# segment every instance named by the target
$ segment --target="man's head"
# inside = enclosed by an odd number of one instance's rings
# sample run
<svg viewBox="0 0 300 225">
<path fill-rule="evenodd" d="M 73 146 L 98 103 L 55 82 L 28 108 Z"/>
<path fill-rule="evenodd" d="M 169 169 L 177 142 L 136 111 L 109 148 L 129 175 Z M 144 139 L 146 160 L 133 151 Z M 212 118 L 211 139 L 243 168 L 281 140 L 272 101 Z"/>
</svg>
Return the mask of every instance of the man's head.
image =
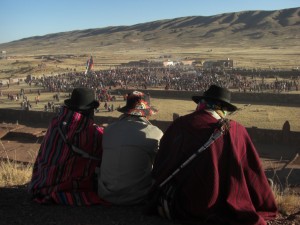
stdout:
<svg viewBox="0 0 300 225">
<path fill-rule="evenodd" d="M 82 112 L 88 111 L 92 111 L 99 106 L 99 102 L 95 100 L 95 95 L 93 90 L 88 88 L 75 88 L 72 92 L 71 97 L 70 99 L 66 99 L 64 102 L 67 107 L 72 110 Z"/>
<path fill-rule="evenodd" d="M 150 106 L 150 102 L 149 95 L 146 95 L 142 92 L 137 91 L 133 91 L 127 95 L 126 106 L 122 107 L 123 108 L 118 109 L 118 111 L 128 115 L 131 115 L 144 117 L 148 117 L 156 113 L 158 110 Z"/>
<path fill-rule="evenodd" d="M 192 96 L 192 100 L 197 104 L 203 100 L 204 100 L 207 102 L 213 102 L 214 104 L 218 104 L 221 108 L 223 110 L 231 112 L 238 110 L 236 109 L 238 108 L 230 103 L 231 99 L 231 92 L 226 88 L 220 87 L 216 85 L 211 85 L 208 90 L 205 91 L 202 96 Z"/>
</svg>

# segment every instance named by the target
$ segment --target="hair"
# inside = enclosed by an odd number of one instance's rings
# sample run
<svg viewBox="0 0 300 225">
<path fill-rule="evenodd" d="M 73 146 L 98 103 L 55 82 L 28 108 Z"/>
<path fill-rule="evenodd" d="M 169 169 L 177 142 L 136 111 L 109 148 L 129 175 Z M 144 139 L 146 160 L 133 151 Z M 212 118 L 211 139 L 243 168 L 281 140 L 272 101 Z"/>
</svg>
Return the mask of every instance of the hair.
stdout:
<svg viewBox="0 0 300 225">
<path fill-rule="evenodd" d="M 226 111 L 221 109 L 216 109 L 214 110 L 221 118 L 225 118 L 226 114 Z"/>
<path fill-rule="evenodd" d="M 219 116 L 223 118 L 225 117 L 227 113 L 227 109 L 226 106 L 223 105 L 222 102 L 221 102 L 217 100 L 207 100 L 203 99 L 198 103 L 196 111 L 197 110 L 206 109 L 211 109 L 215 111 Z"/>
</svg>

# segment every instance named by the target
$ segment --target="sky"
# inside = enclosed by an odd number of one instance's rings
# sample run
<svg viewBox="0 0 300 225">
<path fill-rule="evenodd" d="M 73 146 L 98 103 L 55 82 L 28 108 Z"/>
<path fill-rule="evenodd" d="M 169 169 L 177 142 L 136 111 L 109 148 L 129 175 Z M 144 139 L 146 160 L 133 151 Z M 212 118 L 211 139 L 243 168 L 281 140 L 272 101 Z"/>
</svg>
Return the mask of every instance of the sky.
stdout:
<svg viewBox="0 0 300 225">
<path fill-rule="evenodd" d="M 0 0 L 0 44 L 33 36 L 39 36 L 54 33 L 95 28 L 102 28 L 112 26 L 131 25 L 165 19 L 170 19 L 188 16 L 210 16 L 225 13 L 253 10 L 266 10 L 266 11 L 300 7 L 300 0 L 201 0 L 105 0 Z"/>
</svg>

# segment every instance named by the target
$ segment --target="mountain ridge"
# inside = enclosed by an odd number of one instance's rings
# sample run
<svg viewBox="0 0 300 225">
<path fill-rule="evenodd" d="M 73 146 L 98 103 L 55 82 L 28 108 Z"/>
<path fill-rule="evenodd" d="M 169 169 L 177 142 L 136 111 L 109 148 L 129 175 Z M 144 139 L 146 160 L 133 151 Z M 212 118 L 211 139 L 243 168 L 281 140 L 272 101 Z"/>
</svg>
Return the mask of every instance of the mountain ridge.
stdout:
<svg viewBox="0 0 300 225">
<path fill-rule="evenodd" d="M 55 52 L 59 54 L 68 53 L 76 54 L 88 49 L 93 49 L 94 52 L 101 51 L 114 51 L 120 49 L 129 51 L 141 49 L 154 49 L 191 48 L 199 46 L 208 46 L 212 47 L 228 45 L 244 47 L 259 46 L 273 46 L 275 47 L 299 45 L 300 31 L 300 7 L 293 8 L 269 11 L 255 10 L 257 11 L 245 11 L 229 13 L 224 13 L 211 16 L 191 16 L 160 20 L 136 24 L 128 26 L 110 26 L 102 28 L 97 28 L 62 32 L 30 37 L 2 44 L 0 44 L 0 49 L 5 50 L 13 54 L 27 53 L 28 54 L 52 54 Z"/>
</svg>

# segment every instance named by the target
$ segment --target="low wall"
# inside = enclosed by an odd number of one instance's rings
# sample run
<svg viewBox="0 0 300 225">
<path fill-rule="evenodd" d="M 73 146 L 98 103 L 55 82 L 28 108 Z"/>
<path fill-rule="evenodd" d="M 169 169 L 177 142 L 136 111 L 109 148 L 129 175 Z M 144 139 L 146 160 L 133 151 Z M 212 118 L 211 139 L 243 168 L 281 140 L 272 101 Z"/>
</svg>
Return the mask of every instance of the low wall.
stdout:
<svg viewBox="0 0 300 225">
<path fill-rule="evenodd" d="M 277 93 L 256 93 L 232 92 L 232 102 L 235 103 L 253 104 L 257 103 L 266 104 L 274 104 L 292 106 L 300 106 L 300 101 L 299 94 Z M 149 93 L 152 97 L 156 98 L 167 99 L 172 99 L 191 100 L 191 96 L 196 95 L 202 95 L 202 92 L 190 91 L 160 90 L 151 90 L 145 89 L 147 90 L 139 90 L 145 93 Z M 122 95 L 131 91 L 129 90 L 120 89 L 119 91 Z"/>
<path fill-rule="evenodd" d="M 0 109 L 0 122 L 13 123 L 17 123 L 25 125 L 32 127 L 47 127 L 52 117 L 56 115 L 52 112 L 30 111 L 19 110 L 9 109 Z M 297 132 L 278 130 L 260 129 L 256 127 L 250 127 L 246 128 L 253 141 L 257 143 L 280 144 L 285 144 L 288 146 L 300 146 L 300 132 Z M 112 117 L 108 117 L 96 116 L 94 121 L 98 124 L 109 124 L 115 121 L 117 118 Z M 151 120 L 151 123 L 157 126 L 164 131 L 167 129 L 171 122 L 169 121 L 163 121 Z"/>
</svg>

